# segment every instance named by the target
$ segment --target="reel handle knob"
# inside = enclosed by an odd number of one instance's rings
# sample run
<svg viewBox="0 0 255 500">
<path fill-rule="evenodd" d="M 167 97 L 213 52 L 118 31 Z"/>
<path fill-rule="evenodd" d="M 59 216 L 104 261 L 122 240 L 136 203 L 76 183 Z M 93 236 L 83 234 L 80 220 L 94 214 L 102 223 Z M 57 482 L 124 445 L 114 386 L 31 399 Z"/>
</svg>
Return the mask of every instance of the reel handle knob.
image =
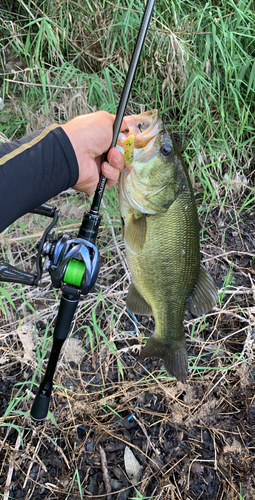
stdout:
<svg viewBox="0 0 255 500">
<path fill-rule="evenodd" d="M 54 218 L 54 217 L 56 210 L 57 209 L 47 204 L 43 204 L 38 207 L 32 210 L 32 214 L 33 213 L 41 215 L 52 218 Z"/>
<path fill-rule="evenodd" d="M 21 284 L 33 286 L 35 283 L 36 276 L 31 274 L 31 273 L 23 271 L 13 266 L 8 263 L 0 262 L 0 281 L 6 282 L 21 283 Z"/>
</svg>

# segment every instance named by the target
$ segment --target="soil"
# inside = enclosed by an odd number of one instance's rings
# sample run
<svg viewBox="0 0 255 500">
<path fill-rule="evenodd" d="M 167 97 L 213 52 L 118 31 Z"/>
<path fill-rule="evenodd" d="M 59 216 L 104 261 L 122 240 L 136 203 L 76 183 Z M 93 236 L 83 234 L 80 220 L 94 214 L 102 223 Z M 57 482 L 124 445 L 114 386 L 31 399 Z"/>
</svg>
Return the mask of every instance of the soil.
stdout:
<svg viewBox="0 0 255 500">
<path fill-rule="evenodd" d="M 57 303 L 48 278 L 43 281 L 42 287 L 32 291 L 25 287 L 26 306 L 21 292 L 15 301 L 16 311 L 7 303 L 8 315 L 1 318 L 0 341 L 1 356 L 0 403 L 2 422 L 0 433 L 0 491 L 4 498 L 54 500 L 94 499 L 123 500 L 137 498 L 209 500 L 255 499 L 255 405 L 254 384 L 255 312 L 254 259 L 255 255 L 254 210 L 237 215 L 236 208 L 230 205 L 223 208 L 211 208 L 201 219 L 201 252 L 202 260 L 219 287 L 220 303 L 206 317 L 194 318 L 187 310 L 184 323 L 189 355 L 189 377 L 185 385 L 167 377 L 160 360 L 148 359 L 141 363 L 137 361 L 143 336 L 150 336 L 155 325 L 152 318 L 130 315 L 125 309 L 125 298 L 129 283 L 129 276 L 123 264 L 124 248 L 117 233 L 118 252 L 109 229 L 103 230 L 100 239 L 102 265 L 95 291 L 81 301 L 71 330 L 72 344 L 61 356 L 54 379 L 54 388 L 50 405 L 50 417 L 41 425 L 32 423 L 29 414 L 36 387 L 40 380 L 40 371 L 44 373 L 50 348 L 46 341 L 46 327 L 52 328 L 57 309 Z M 17 226 L 9 236 L 15 266 L 26 259 L 34 243 L 18 245 Z M 130 449 L 137 461 L 133 460 L 134 474 L 138 483 L 133 484 L 125 459 L 126 446 Z M 38 372 L 38 352 L 45 355 Z M 118 220 L 112 222 L 118 234 Z M 34 324 L 37 332 L 35 344 Z"/>
</svg>

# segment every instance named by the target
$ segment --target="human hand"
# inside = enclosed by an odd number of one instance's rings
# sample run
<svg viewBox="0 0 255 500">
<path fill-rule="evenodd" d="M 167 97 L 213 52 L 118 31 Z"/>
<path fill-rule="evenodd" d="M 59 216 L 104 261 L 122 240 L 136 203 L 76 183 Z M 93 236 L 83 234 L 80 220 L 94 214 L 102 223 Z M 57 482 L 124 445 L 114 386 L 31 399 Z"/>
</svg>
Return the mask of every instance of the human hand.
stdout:
<svg viewBox="0 0 255 500">
<path fill-rule="evenodd" d="M 113 125 L 115 116 L 103 111 L 99 111 L 89 114 L 78 116 L 61 126 L 68 136 L 76 153 L 79 169 L 79 177 L 74 189 L 91 194 L 95 191 L 99 181 L 100 171 L 107 178 L 106 189 L 111 187 L 118 181 L 120 173 L 124 167 L 124 158 L 120 151 L 115 147 L 110 149 L 107 160 L 102 163 L 102 155 L 107 152 L 111 144 L 113 133 Z M 124 119 L 120 130 L 124 130 L 127 126 Z"/>
</svg>

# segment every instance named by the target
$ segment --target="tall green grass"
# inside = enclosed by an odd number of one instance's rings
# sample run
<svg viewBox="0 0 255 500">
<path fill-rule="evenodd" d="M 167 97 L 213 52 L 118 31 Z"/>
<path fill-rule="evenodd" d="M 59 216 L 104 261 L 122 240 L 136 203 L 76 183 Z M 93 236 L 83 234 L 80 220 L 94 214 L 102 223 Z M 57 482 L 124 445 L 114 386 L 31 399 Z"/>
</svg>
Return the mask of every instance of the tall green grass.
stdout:
<svg viewBox="0 0 255 500">
<path fill-rule="evenodd" d="M 183 2 L 157 0 L 131 94 L 127 112 L 139 112 L 144 109 L 159 108 L 167 123 L 181 134 L 185 148 L 185 156 L 196 179 L 201 183 L 204 193 L 216 203 L 218 193 L 223 204 L 232 186 L 231 181 L 237 178 L 251 189 L 242 203 L 242 210 L 249 208 L 254 201 L 252 170 L 254 149 L 255 37 L 254 32 L 255 10 L 253 1 L 242 0 Z M 137 0 L 112 2 L 103 0 L 77 2 L 73 0 L 56 2 L 50 0 L 38 2 L 21 0 L 11 3 L 4 0 L 1 8 L 0 46 L 2 50 L 2 97 L 6 103 L 14 103 L 13 118 L 26 124 L 27 132 L 50 121 L 65 121 L 75 114 L 102 109 L 115 113 L 127 71 L 145 5 Z M 24 127 L 17 127 L 17 135 L 24 133 Z M 15 133 L 12 125 L 5 131 Z"/>
</svg>

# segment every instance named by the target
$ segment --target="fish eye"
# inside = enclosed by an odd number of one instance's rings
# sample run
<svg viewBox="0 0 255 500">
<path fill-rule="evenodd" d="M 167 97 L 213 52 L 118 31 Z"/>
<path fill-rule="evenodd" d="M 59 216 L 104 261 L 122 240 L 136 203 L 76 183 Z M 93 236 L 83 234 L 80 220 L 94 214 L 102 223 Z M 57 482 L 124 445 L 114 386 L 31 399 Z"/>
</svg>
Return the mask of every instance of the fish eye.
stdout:
<svg viewBox="0 0 255 500">
<path fill-rule="evenodd" d="M 160 150 L 163 155 L 166 156 L 170 155 L 172 151 L 172 143 L 168 142 L 166 142 L 161 148 Z"/>
</svg>

